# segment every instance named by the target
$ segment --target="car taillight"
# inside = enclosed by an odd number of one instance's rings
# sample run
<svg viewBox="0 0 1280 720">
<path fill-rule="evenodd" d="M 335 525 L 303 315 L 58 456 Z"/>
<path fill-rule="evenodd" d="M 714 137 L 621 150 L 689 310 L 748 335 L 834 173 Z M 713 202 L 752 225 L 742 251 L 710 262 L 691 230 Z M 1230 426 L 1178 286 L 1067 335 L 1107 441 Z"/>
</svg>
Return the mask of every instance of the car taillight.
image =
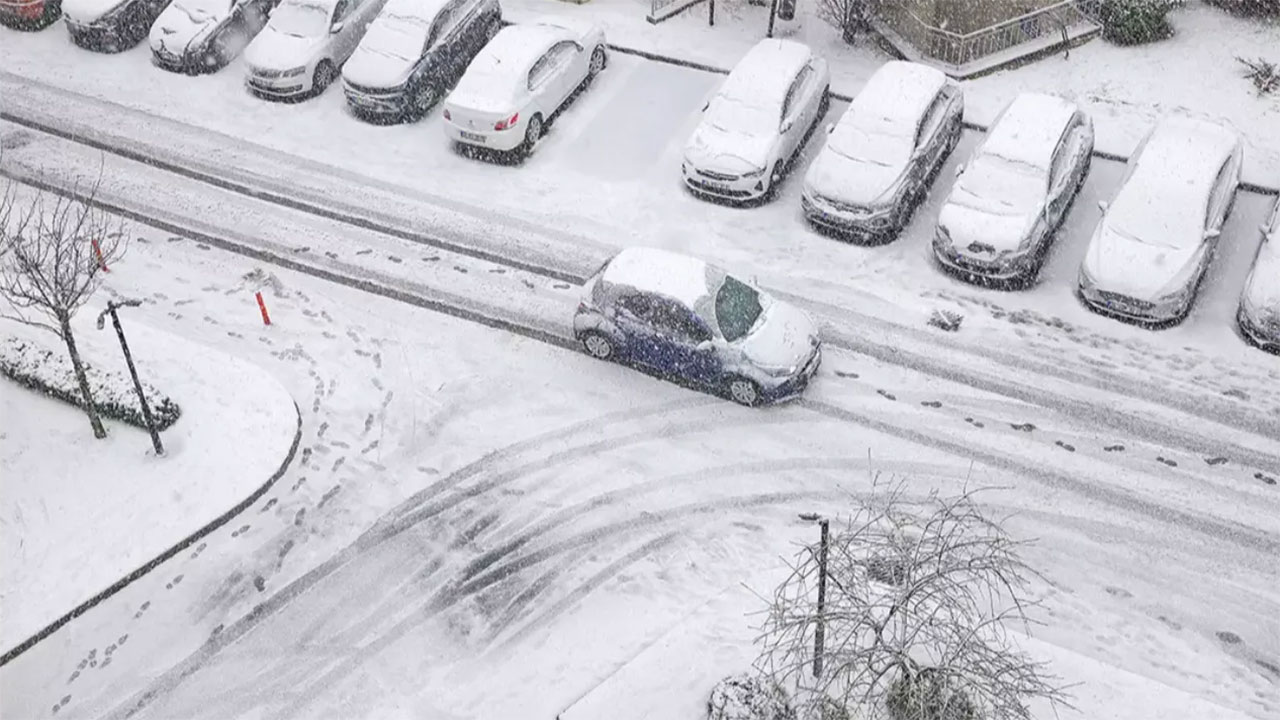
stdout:
<svg viewBox="0 0 1280 720">
<path fill-rule="evenodd" d="M 446 120 L 451 120 L 451 115 L 448 109 L 444 109 L 443 112 L 443 118 Z"/>
<path fill-rule="evenodd" d="M 500 131 L 508 129 L 515 126 L 518 121 L 519 115 L 516 113 L 507 119 L 498 121 L 494 126 L 495 130 Z"/>
<path fill-rule="evenodd" d="M 577 312 L 582 313 L 587 311 L 588 309 L 587 305 L 583 302 L 580 301 L 577 308 Z"/>
</svg>

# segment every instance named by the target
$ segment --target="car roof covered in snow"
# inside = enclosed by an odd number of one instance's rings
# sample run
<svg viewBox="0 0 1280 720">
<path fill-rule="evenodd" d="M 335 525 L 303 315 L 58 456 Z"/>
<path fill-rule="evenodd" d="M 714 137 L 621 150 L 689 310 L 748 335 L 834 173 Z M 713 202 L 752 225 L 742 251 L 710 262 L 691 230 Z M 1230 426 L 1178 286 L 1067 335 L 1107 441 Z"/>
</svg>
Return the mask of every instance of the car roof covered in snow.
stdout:
<svg viewBox="0 0 1280 720">
<path fill-rule="evenodd" d="M 1040 93 L 1024 93 L 1017 96 L 1002 112 L 983 145 L 982 152 L 992 154 L 1008 160 L 1043 169 L 1049 168 L 1054 151 L 1065 129 L 1077 110 L 1076 105 L 1062 98 Z"/>
<path fill-rule="evenodd" d="M 1221 125 L 1207 121 L 1171 115 L 1158 122 L 1145 140 L 1137 156 L 1130 176 L 1118 194 L 1108 213 L 1108 222 L 1117 229 L 1140 240 L 1180 247 L 1192 247 L 1200 242 L 1208 199 L 1220 168 L 1242 142 L 1236 132 Z"/>
<path fill-rule="evenodd" d="M 812 52 L 808 46 L 795 41 L 773 38 L 760 41 L 739 60 L 719 90 L 720 95 L 744 104 L 761 107 L 779 107 L 784 103 L 792 82 L 801 69 L 812 57 Z"/>
<path fill-rule="evenodd" d="M 523 77 L 548 48 L 558 41 L 575 38 L 577 33 L 560 26 L 542 23 L 512 24 L 500 30 L 481 51 L 467 68 L 468 73 L 475 69 L 491 75 L 498 74 Z"/>
<path fill-rule="evenodd" d="M 401 19 L 412 22 L 421 21 L 428 23 L 433 21 L 441 8 L 446 4 L 449 0 L 389 0 L 380 12 L 374 22 L 383 22 L 394 19 Z"/>
<path fill-rule="evenodd" d="M 542 25 L 567 30 L 579 37 L 584 37 L 597 29 L 599 25 L 590 19 L 583 17 L 573 17 L 557 15 L 542 16 L 528 24 L 535 25 Z"/>
<path fill-rule="evenodd" d="M 937 69 L 920 64 L 904 61 L 890 61 L 876 71 L 853 100 L 846 115 L 861 127 L 894 134 L 914 134 L 919 120 L 928 109 L 939 91 L 948 83 L 947 76 Z"/>
<path fill-rule="evenodd" d="M 610 260 L 601 278 L 605 284 L 627 286 L 649 293 L 661 294 L 677 300 L 692 308 L 698 305 L 699 301 L 709 295 L 714 276 L 723 274 L 702 260 L 666 250 L 644 247 L 633 247 L 622 250 Z"/>
</svg>

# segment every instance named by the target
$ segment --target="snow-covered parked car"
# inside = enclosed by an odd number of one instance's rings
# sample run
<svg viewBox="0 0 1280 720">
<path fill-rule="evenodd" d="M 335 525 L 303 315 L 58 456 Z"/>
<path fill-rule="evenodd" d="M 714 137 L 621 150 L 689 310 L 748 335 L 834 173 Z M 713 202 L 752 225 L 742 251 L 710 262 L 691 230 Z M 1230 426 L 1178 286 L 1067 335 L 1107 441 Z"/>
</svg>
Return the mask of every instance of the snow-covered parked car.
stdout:
<svg viewBox="0 0 1280 720">
<path fill-rule="evenodd" d="M 828 139 L 806 174 L 802 198 L 803 212 L 811 224 L 843 236 L 885 241 L 894 239 L 907 224 L 914 208 L 923 200 L 934 177 L 955 147 L 961 135 L 964 104 L 960 87 L 937 69 L 906 61 L 891 61 L 876 71 L 837 123 L 827 128 Z"/>
<path fill-rule="evenodd" d="M 1260 347 L 1271 352 L 1280 353 L 1280 199 L 1278 199 L 1269 219 L 1262 227 L 1262 242 L 1242 294 L 1237 315 L 1238 325 L 1245 336 Z"/>
<path fill-rule="evenodd" d="M 70 37 L 76 45 L 88 49 L 106 52 L 118 52 L 132 48 L 145 38 L 154 22 L 168 4 L 168 0 L 63 0 L 62 11 Z"/>
<path fill-rule="evenodd" d="M 61 0 L 0 0 L 0 24 L 20 29 L 36 30 L 45 28 L 57 20 L 61 15 Z"/>
<path fill-rule="evenodd" d="M 814 55 L 808 46 L 791 40 L 765 39 L 756 44 L 736 65 L 703 110 L 702 118 L 685 146 L 681 172 L 686 186 L 696 194 L 736 201 L 762 199 L 774 189 L 829 106 L 829 70 L 826 61 Z"/>
<path fill-rule="evenodd" d="M 245 49 L 246 85 L 253 93 L 274 98 L 294 98 L 321 92 L 339 76 L 339 69 L 358 45 L 368 26 L 387 0 L 282 0 L 272 13 L 266 26 Z"/>
<path fill-rule="evenodd" d="M 443 114 L 445 135 L 455 142 L 494 150 L 531 152 L 543 134 L 545 127 L 576 92 L 605 68 L 607 61 L 605 36 L 601 25 L 565 18 L 547 18 L 536 22 L 506 26 L 473 59 L 455 88 L 445 99 Z"/>
<path fill-rule="evenodd" d="M 821 364 L 821 345 L 814 322 L 803 312 L 698 259 L 658 249 L 628 247 L 612 257 L 588 282 L 574 319 L 574 334 L 595 358 L 623 360 L 724 393 L 740 404 L 751 406 L 797 396 L 808 384 Z"/>
<path fill-rule="evenodd" d="M 267 25 L 268 17 L 278 0 L 173 0 L 151 27 L 149 40 L 154 63 L 161 68 L 177 72 L 211 71 L 223 67 L 238 55 L 252 38 Z"/>
<path fill-rule="evenodd" d="M 349 105 L 357 115 L 378 118 L 410 119 L 422 116 L 458 81 L 468 64 L 501 27 L 501 10 L 498 0 L 390 0 L 370 26 L 364 37 L 342 70 L 343 87 Z"/>
<path fill-rule="evenodd" d="M 1187 315 L 1219 241 L 1221 230 L 1233 204 L 1240 177 L 1243 154 L 1241 137 L 1233 130 L 1205 120 L 1171 116 L 1157 122 L 1133 154 L 1117 195 L 1111 203 L 1099 203 L 1104 213 L 1090 241 L 1079 272 L 1078 291 L 1085 303 L 1097 312 L 1138 321 L 1163 324 L 1180 321 Z"/>
<path fill-rule="evenodd" d="M 956 181 L 940 212 L 933 242 L 934 255 L 943 266 L 968 279 L 1026 282 L 1035 278 L 1057 230 L 1089 172 L 1094 142 L 1092 120 L 1073 103 L 1056 96 L 1024 92 L 1006 106 L 966 165 L 962 165 Z"/>
</svg>

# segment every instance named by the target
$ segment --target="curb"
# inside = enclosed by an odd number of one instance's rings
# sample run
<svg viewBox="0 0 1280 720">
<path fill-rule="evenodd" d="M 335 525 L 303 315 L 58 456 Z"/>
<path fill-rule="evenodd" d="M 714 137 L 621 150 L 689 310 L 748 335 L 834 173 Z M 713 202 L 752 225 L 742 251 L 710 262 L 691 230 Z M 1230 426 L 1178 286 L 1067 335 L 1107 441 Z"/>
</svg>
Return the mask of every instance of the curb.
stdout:
<svg viewBox="0 0 1280 720">
<path fill-rule="evenodd" d="M 239 503 L 190 535 L 92 597 L 0 656 L 0 668 L 12 661 L 62 627 L 147 574 L 161 564 L 224 525 L 264 495 L 287 470 L 295 456 L 301 440 L 302 420 L 299 407 L 294 403 L 296 422 L 295 435 L 287 454 L 279 467 L 265 482 Z"/>
</svg>

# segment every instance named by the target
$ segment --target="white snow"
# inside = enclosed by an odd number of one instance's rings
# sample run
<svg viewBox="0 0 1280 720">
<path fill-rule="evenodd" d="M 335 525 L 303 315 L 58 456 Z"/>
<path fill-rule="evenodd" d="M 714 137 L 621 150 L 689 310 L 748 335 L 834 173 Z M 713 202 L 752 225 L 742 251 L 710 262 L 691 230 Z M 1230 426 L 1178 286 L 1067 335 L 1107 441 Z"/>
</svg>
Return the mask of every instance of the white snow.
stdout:
<svg viewBox="0 0 1280 720">
<path fill-rule="evenodd" d="M 501 112 L 514 109 L 515 100 L 527 92 L 527 76 L 534 63 L 557 41 L 571 38 L 572 32 L 555 26 L 530 23 L 510 25 L 504 28 L 476 55 L 446 101 L 448 106 L 480 112 Z"/>
<path fill-rule="evenodd" d="M 709 292 L 708 274 L 713 270 L 704 262 L 696 258 L 660 249 L 640 247 L 632 247 L 620 251 L 609 263 L 602 277 L 603 281 L 608 284 L 626 286 L 671 297 L 691 307 L 695 307 Z"/>
<path fill-rule="evenodd" d="M 1014 162 L 1045 170 L 1049 169 L 1053 154 L 1066 127 L 1077 111 L 1075 104 L 1058 97 L 1041 93 L 1024 93 L 1017 96 L 1002 113 L 995 124 L 990 128 L 982 147 L 982 151 Z"/>
<path fill-rule="evenodd" d="M 280 467 L 294 438 L 298 418 L 290 395 L 262 369 L 229 354 L 149 326 L 160 305 L 151 297 L 142 309 L 121 312 L 121 318 L 140 376 L 174 399 L 182 407 L 182 418 L 161 436 L 167 455 L 155 458 L 147 432 L 108 419 L 109 438 L 95 441 L 83 411 L 0 379 L 0 415 L 11 420 L 0 434 L 0 464 L 4 467 L 0 507 L 0 523 L 5 581 L 0 591 L 0 646 L 6 651 L 245 499 Z M 93 327 L 93 302 L 73 322 L 84 358 L 101 369 L 129 375 L 111 324 L 102 332 Z M 0 333 L 50 343 L 32 328 L 0 320 Z"/>
<path fill-rule="evenodd" d="M 798 42 L 774 38 L 762 40 L 736 63 L 721 87 L 719 95 L 736 103 L 780 111 L 791 83 L 804 65 L 809 62 L 812 54 L 808 47 Z"/>
<path fill-rule="evenodd" d="M 68 18 L 86 24 L 95 22 L 107 13 L 124 2 L 124 0 L 64 0 L 61 7 L 63 14 Z"/>
</svg>

